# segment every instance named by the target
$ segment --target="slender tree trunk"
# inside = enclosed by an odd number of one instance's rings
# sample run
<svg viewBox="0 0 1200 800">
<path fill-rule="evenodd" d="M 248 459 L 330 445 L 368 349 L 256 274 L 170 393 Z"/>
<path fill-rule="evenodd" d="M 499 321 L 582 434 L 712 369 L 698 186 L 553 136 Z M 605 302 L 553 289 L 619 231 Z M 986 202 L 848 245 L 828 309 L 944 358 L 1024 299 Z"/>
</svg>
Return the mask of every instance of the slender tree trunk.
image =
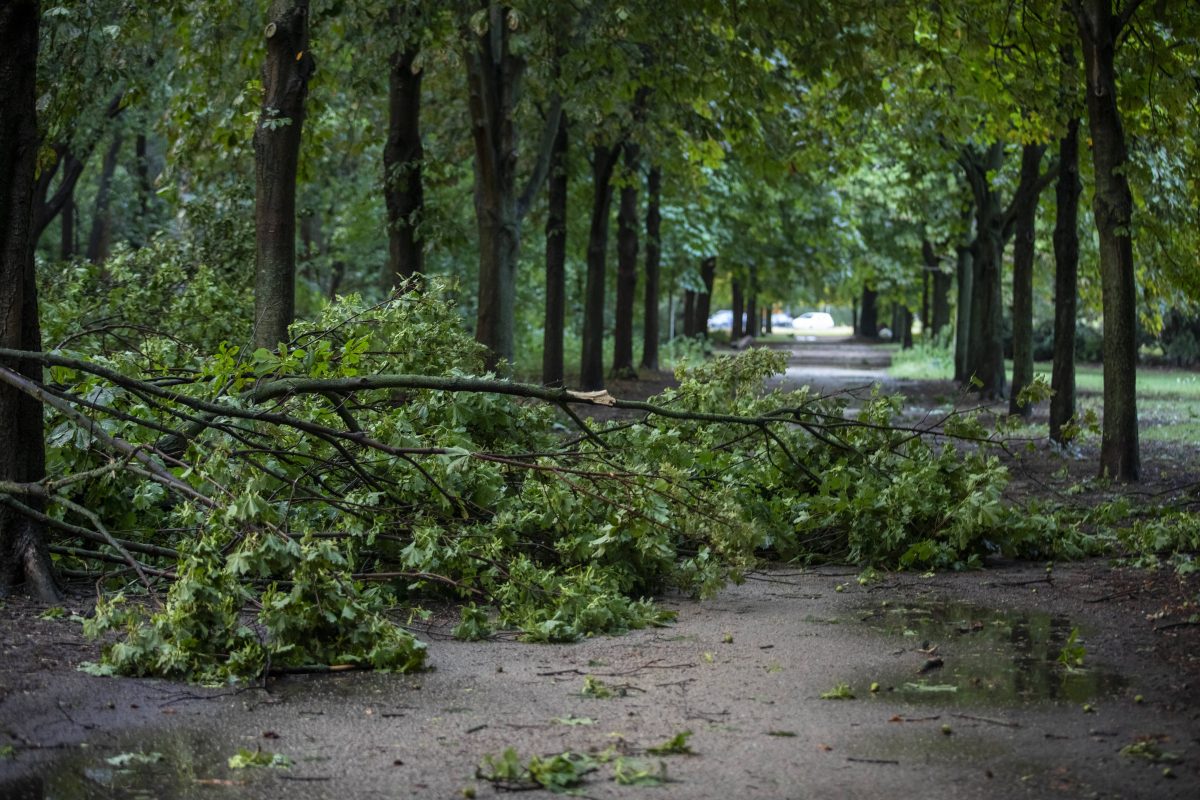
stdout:
<svg viewBox="0 0 1200 800">
<path fill-rule="evenodd" d="M 913 314 L 911 310 L 908 306 L 901 306 L 900 311 L 900 328 L 898 335 L 902 345 L 902 349 L 908 350 L 913 348 L 913 336 L 912 332 L 913 324 Z"/>
<path fill-rule="evenodd" d="M 743 335 L 743 329 L 744 301 L 742 284 L 739 279 L 734 278 L 731 285 L 732 295 L 732 309 L 733 315 L 730 338 L 732 343 L 736 343 Z"/>
<path fill-rule="evenodd" d="M 936 340 L 941 331 L 949 322 L 949 294 L 950 276 L 941 270 L 940 261 L 931 242 L 926 238 L 922 243 L 922 250 L 927 286 L 931 291 L 926 293 L 924 313 L 929 314 L 929 317 L 923 317 L 924 338 L 928 341 Z M 928 279 L 932 274 L 932 281 Z"/>
<path fill-rule="evenodd" d="M 767 304 L 763 309 L 762 318 L 763 316 L 763 324 L 762 329 L 765 335 L 770 335 L 773 331 L 773 325 L 772 320 L 773 308 L 773 304 Z"/>
<path fill-rule="evenodd" d="M 642 369 L 659 370 L 659 343 L 660 335 L 659 312 L 659 297 L 661 246 L 661 169 L 653 165 L 649 172 L 647 183 L 646 242 L 646 258 L 645 262 L 646 278 L 644 302 L 643 351 L 641 363 Z"/>
<path fill-rule="evenodd" d="M 546 289 L 542 376 L 544 385 L 555 387 L 564 386 L 565 275 L 569 168 L 568 119 L 564 113 L 555 139 L 547 191 L 546 254 Z"/>
<path fill-rule="evenodd" d="M 34 0 L 12 0 L 0 6 L 0 212 L 0 347 L 39 351 L 41 347 L 33 253 L 33 203 L 38 137 L 35 101 L 38 48 L 39 3 Z M 0 597 L 21 586 L 42 600 L 54 600 L 60 596 L 45 543 L 43 526 L 0 503 Z M 7 385 L 0 385 L 0 480 L 23 483 L 41 480 L 45 474 L 44 441 L 41 404 Z M 0 360 L 0 369 L 13 370 L 37 382 L 43 378 L 39 364 Z M 44 510 L 40 503 L 31 503 L 39 511 Z"/>
<path fill-rule="evenodd" d="M 1078 137 L 1079 117 L 1069 120 L 1066 133 L 1059 143 L 1060 173 L 1056 189 L 1056 222 L 1053 238 L 1055 257 L 1055 298 L 1054 353 L 1051 384 L 1052 392 L 1050 404 L 1050 436 L 1054 442 L 1064 443 L 1063 429 L 1076 415 L 1075 351 L 1077 304 L 1077 280 L 1079 249 L 1078 224 L 1079 197 L 1081 190 L 1078 162 Z"/>
<path fill-rule="evenodd" d="M 60 248 L 60 258 L 65 261 L 71 259 L 76 253 L 76 238 L 75 225 L 77 212 L 72 190 L 71 194 L 67 196 L 63 204 L 61 215 Z"/>
<path fill-rule="evenodd" d="M 1098 233 L 1103 312 L 1104 392 L 1100 474 L 1121 481 L 1137 481 L 1140 477 L 1140 459 L 1136 401 L 1136 286 L 1131 234 L 1132 198 L 1127 175 L 1129 159 L 1118 101 L 1114 59 L 1122 20 L 1115 17 L 1112 0 L 1079 0 L 1075 6 L 1087 77 L 1087 107 L 1095 177 L 1093 211 Z"/>
<path fill-rule="evenodd" d="M 858 298 L 852 298 L 852 334 L 857 337 L 861 332 L 858 308 Z"/>
<path fill-rule="evenodd" d="M 111 247 L 112 226 L 111 205 L 112 182 L 116 170 L 123 138 L 121 132 L 118 128 L 113 133 L 113 137 L 103 159 L 99 184 L 93 207 L 92 221 L 86 257 L 92 263 L 101 263 L 106 259 Z"/>
<path fill-rule="evenodd" d="M 638 195 L 636 178 L 639 172 L 640 152 L 638 146 L 627 142 L 623 149 L 626 178 L 621 187 L 618 210 L 616 299 L 614 325 L 614 354 L 611 374 L 617 378 L 636 378 L 633 362 L 633 321 L 637 279 L 638 229 Z"/>
<path fill-rule="evenodd" d="M 760 332 L 759 324 L 758 287 L 758 270 L 756 264 L 751 264 L 749 268 L 746 306 L 746 327 L 745 334 L 757 339 Z"/>
<path fill-rule="evenodd" d="M 296 231 L 295 195 L 299 154 L 309 80 L 315 68 L 313 58 L 308 50 L 309 0 L 273 0 L 265 33 L 267 54 L 263 72 L 263 101 L 261 115 L 254 134 L 256 170 L 256 262 L 254 346 L 271 350 L 288 340 L 288 327 L 294 319 L 295 297 Z"/>
<path fill-rule="evenodd" d="M 955 334 L 955 371 L 954 380 L 962 385 L 971 377 L 968 368 L 968 356 L 972 324 L 971 316 L 974 276 L 973 254 L 970 247 L 963 245 L 956 247 L 956 264 L 955 275 L 957 284 Z"/>
<path fill-rule="evenodd" d="M 1044 145 L 1024 144 L 1022 151 L 1022 161 L 1016 202 L 1015 233 L 1013 271 L 1013 310 L 1012 314 L 1013 350 L 1013 370 L 1009 413 L 1028 418 L 1032 413 L 1032 406 L 1019 402 L 1019 394 L 1033 381 L 1033 271 L 1035 255 L 1036 226 L 1039 192 L 1035 189 L 1039 176 L 1042 157 L 1046 149 Z"/>
<path fill-rule="evenodd" d="M 862 291 L 861 308 L 859 316 L 859 332 L 862 337 L 873 339 L 878 338 L 878 315 L 877 292 L 864 283 Z"/>
<path fill-rule="evenodd" d="M 612 196 L 612 177 L 620 150 L 619 146 L 596 145 L 593 152 L 593 205 L 587 252 L 587 280 L 585 293 L 580 382 L 581 388 L 587 392 L 604 388 L 603 350 L 607 250 Z"/>
<path fill-rule="evenodd" d="M 389 76 L 389 129 L 383 153 L 384 175 L 384 190 L 389 241 L 389 270 L 385 280 L 389 287 L 423 272 L 423 251 L 419 230 L 424 201 L 422 170 L 424 154 L 420 128 L 422 70 L 413 71 L 419 51 L 415 46 L 395 52 L 391 57 Z"/>
<path fill-rule="evenodd" d="M 683 302 L 683 333 L 685 337 L 690 338 L 696 334 L 696 313 L 695 313 L 697 293 L 692 290 L 685 290 Z"/>
<path fill-rule="evenodd" d="M 922 325 L 923 339 L 929 340 L 932 326 L 930 315 L 930 271 L 928 268 L 922 271 L 921 321 Z"/>
<path fill-rule="evenodd" d="M 717 260 L 715 256 L 709 256 L 702 260 L 700 271 L 705 287 L 705 291 L 696 297 L 695 312 L 694 333 L 708 338 L 708 321 L 710 314 L 712 297 L 714 288 L 715 274 Z"/>
<path fill-rule="evenodd" d="M 153 195 L 153 186 L 150 178 L 148 144 L 147 136 L 143 133 L 138 133 L 135 139 L 135 157 L 134 170 L 136 178 L 138 205 L 137 221 L 131 239 L 132 247 L 141 248 L 150 239 L 152 222 L 150 218 L 150 212 Z"/>
</svg>

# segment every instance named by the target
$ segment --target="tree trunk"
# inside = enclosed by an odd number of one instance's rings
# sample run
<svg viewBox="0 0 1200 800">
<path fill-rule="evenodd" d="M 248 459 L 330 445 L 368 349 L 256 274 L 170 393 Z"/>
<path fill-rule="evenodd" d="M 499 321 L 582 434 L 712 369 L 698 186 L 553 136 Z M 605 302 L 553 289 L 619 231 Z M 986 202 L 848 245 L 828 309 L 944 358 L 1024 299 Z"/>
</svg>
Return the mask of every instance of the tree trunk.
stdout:
<svg viewBox="0 0 1200 800">
<path fill-rule="evenodd" d="M 1051 386 L 1053 392 L 1050 403 L 1050 437 L 1054 442 L 1064 443 L 1063 429 L 1076 415 L 1075 356 L 1078 259 L 1079 255 L 1078 210 L 1081 187 L 1078 163 L 1078 137 L 1079 117 L 1069 120 L 1066 133 L 1059 143 L 1060 173 L 1056 189 L 1056 222 L 1053 238 L 1055 257 L 1055 298 L 1054 351 Z"/>
<path fill-rule="evenodd" d="M 974 267 L 970 332 L 965 373 L 973 388 L 985 399 L 997 399 L 1005 396 L 1006 375 L 1003 354 L 1003 321 L 1002 262 L 1005 237 L 1003 215 L 999 199 L 991 183 L 991 178 L 1003 164 L 1003 145 L 997 142 L 982 153 L 971 147 L 963 147 L 959 161 L 972 192 L 976 217 L 975 236 L 972 246 Z"/>
<path fill-rule="evenodd" d="M 877 293 L 864 283 L 862 291 L 861 310 L 859 316 L 859 332 L 862 337 L 874 339 L 878 338 L 878 316 Z"/>
<path fill-rule="evenodd" d="M 852 334 L 856 336 L 860 335 L 860 326 L 858 308 L 858 298 L 852 298 Z"/>
<path fill-rule="evenodd" d="M 744 301 L 742 284 L 740 280 L 734 278 L 731 285 L 732 299 L 732 310 L 733 314 L 730 337 L 731 343 L 735 343 L 743 336 L 743 329 Z"/>
<path fill-rule="evenodd" d="M 1132 199 L 1128 181 L 1128 154 L 1118 100 L 1114 61 L 1116 42 L 1124 20 L 1115 18 L 1111 0 L 1081 0 L 1075 7 L 1085 64 L 1089 129 L 1091 137 L 1095 180 L 1093 211 L 1098 233 L 1103 313 L 1103 423 L 1099 473 L 1119 481 L 1137 481 L 1140 477 L 1140 460 L 1136 403 L 1136 288 L 1131 233 Z M 1136 9 L 1136 4 L 1127 4 L 1127 9 Z"/>
<path fill-rule="evenodd" d="M 765 335 L 770 335 L 773 331 L 772 317 L 773 309 L 773 305 L 769 304 L 764 306 L 762 315 L 763 321 L 762 329 Z"/>
<path fill-rule="evenodd" d="M 35 0 L 11 0 L 0 7 L 0 176 L 4 176 L 0 188 L 0 347 L 39 351 L 41 347 L 33 253 L 33 206 L 38 137 L 35 101 L 38 48 L 39 3 Z M 44 539 L 44 527 L 0 503 L 0 597 L 21 586 L 42 600 L 53 601 L 60 596 Z M 23 483 L 41 480 L 45 474 L 44 441 L 41 404 L 8 385 L 0 385 L 0 480 Z M 0 360 L 0 369 L 14 370 L 35 381 L 43 379 L 40 365 Z M 41 512 L 43 506 L 30 502 Z"/>
<path fill-rule="evenodd" d="M 696 326 L 695 322 L 696 318 L 695 310 L 696 306 L 696 292 L 689 289 L 684 291 L 683 312 L 683 335 L 688 338 L 693 337 L 696 333 Z"/>
<path fill-rule="evenodd" d="M 715 256 L 708 256 L 701 263 L 700 273 L 705 286 L 705 291 L 696 298 L 695 312 L 694 333 L 708 338 L 708 320 L 710 316 L 712 295 L 714 290 L 715 272 L 717 260 Z"/>
<path fill-rule="evenodd" d="M 60 258 L 65 261 L 70 259 L 76 254 L 76 234 L 75 230 L 76 210 L 72 188 L 71 193 L 66 197 L 62 207 L 61 216 L 60 245 Z"/>
<path fill-rule="evenodd" d="M 927 341 L 931 333 L 930 304 L 930 271 L 927 267 L 922 273 L 921 321 L 922 325 L 923 339 Z"/>
<path fill-rule="evenodd" d="M 544 386 L 561 387 L 564 383 L 565 276 L 569 166 L 568 119 L 563 115 L 555 139 L 547 191 L 547 220 L 545 229 L 546 287 L 545 314 L 543 334 L 543 354 L 542 377 Z"/>
<path fill-rule="evenodd" d="M 623 149 L 626 175 L 620 193 L 618 211 L 616 300 L 614 326 L 614 353 L 611 375 L 616 378 L 636 378 L 633 362 L 633 322 L 637 277 L 638 234 L 637 225 L 638 196 L 636 178 L 639 173 L 640 150 L 635 144 L 627 143 Z"/>
<path fill-rule="evenodd" d="M 641 363 L 642 369 L 659 370 L 659 356 L 658 352 L 660 335 L 659 312 L 659 294 L 661 251 L 661 169 L 653 165 L 649 172 L 647 183 L 646 242 L 646 258 L 645 262 L 646 278 L 644 302 L 643 351 Z"/>
<path fill-rule="evenodd" d="M 111 248 L 112 225 L 111 208 L 111 197 L 112 183 L 117 165 L 123 138 L 120 129 L 113 131 L 113 138 L 103 160 L 99 184 L 94 202 L 91 228 L 86 256 L 88 261 L 98 264 L 105 260 Z"/>
<path fill-rule="evenodd" d="M 150 237 L 151 228 L 150 211 L 153 194 L 153 186 L 150 178 L 147 136 L 143 133 L 138 133 L 135 140 L 135 157 L 134 170 L 136 178 L 136 186 L 138 202 L 138 214 L 131 241 L 133 247 L 138 248 L 142 247 Z"/>
<path fill-rule="evenodd" d="M 955 334 L 955 371 L 954 380 L 961 384 L 966 382 L 970 376 L 968 369 L 968 357 L 972 324 L 971 309 L 973 296 L 974 270 L 972 250 L 967 246 L 961 245 L 956 248 L 956 264 L 955 275 L 957 284 Z"/>
<path fill-rule="evenodd" d="M 924 313 L 931 315 L 922 319 L 924 332 L 922 337 L 927 341 L 935 341 L 943 328 L 949 323 L 949 300 L 950 276 L 941 270 L 940 261 L 931 242 L 926 238 L 922 243 L 922 251 L 926 277 L 929 291 L 924 296 Z M 928 279 L 932 274 L 932 281 Z"/>
<path fill-rule="evenodd" d="M 254 134 L 256 173 L 256 262 L 254 346 L 271 350 L 288 341 L 288 327 L 294 319 L 295 293 L 296 226 L 295 200 L 297 171 L 308 84 L 315 67 L 313 57 L 308 51 L 309 0 L 274 0 L 265 32 L 267 54 L 263 72 L 263 99 L 261 115 Z"/>
<path fill-rule="evenodd" d="M 898 335 L 902 345 L 902 349 L 908 350 L 913 348 L 913 337 L 912 333 L 913 321 L 913 314 L 910 308 L 903 305 L 900 309 L 900 330 Z"/>
<path fill-rule="evenodd" d="M 389 269 L 386 278 L 387 288 L 423 272 L 423 248 L 419 236 L 420 217 L 424 202 L 422 168 L 424 154 L 420 130 L 421 86 L 424 71 L 413 69 L 419 50 L 414 46 L 396 52 L 391 56 L 389 76 L 389 129 L 383 153 L 384 175 L 384 190 L 389 241 Z"/>
<path fill-rule="evenodd" d="M 587 252 L 587 279 L 585 293 L 580 380 L 581 388 L 587 392 L 604 388 L 603 350 L 607 249 L 612 193 L 612 177 L 621 147 L 598 145 L 593 150 L 593 205 Z"/>
<path fill-rule="evenodd" d="M 759 331 L 759 310 L 757 304 L 757 298 L 752 287 L 746 299 L 746 328 L 743 335 L 753 338 L 757 338 Z"/>
<path fill-rule="evenodd" d="M 1022 160 L 1016 202 L 1013 283 L 1012 333 L 1013 337 L 1013 369 L 1009 413 L 1029 418 L 1033 410 L 1029 404 L 1020 402 L 1019 395 L 1033 380 L 1033 271 L 1035 255 L 1036 219 L 1040 193 L 1035 188 L 1039 177 L 1041 160 L 1045 150 L 1045 145 L 1025 144 L 1022 149 Z"/>
</svg>

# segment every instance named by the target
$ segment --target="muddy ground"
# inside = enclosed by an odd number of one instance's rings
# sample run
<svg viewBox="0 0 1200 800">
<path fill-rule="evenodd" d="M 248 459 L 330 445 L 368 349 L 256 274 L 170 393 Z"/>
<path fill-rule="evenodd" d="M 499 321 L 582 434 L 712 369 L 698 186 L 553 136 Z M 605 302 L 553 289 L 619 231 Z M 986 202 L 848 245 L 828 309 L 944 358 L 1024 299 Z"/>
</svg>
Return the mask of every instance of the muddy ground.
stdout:
<svg viewBox="0 0 1200 800">
<path fill-rule="evenodd" d="M 434 670 L 414 676 L 361 673 L 291 676 L 251 687 L 206 689 L 157 680 L 94 678 L 74 668 L 99 653 L 70 619 L 43 619 L 37 605 L 12 599 L 0 613 L 0 798 L 169 798 L 490 797 L 524 785 L 498 786 L 476 775 L 481 761 L 510 747 L 525 757 L 569 751 L 591 755 L 595 763 L 578 790 L 587 797 L 786 798 L 916 796 L 923 798 L 1092 797 L 1200 797 L 1200 627 L 1193 623 L 1200 582 L 1170 572 L 1115 569 L 1105 561 L 1071 564 L 996 563 L 974 574 L 890 575 L 861 586 L 850 568 L 768 568 L 706 602 L 668 596 L 660 602 L 679 613 L 675 625 L 565 645 L 527 645 L 503 636 L 483 643 L 462 643 L 448 637 L 456 617 L 450 609 L 420 626 Z M 1014 469 L 1020 494 L 1057 490 L 1054 483 L 1094 468 L 1085 451 L 1062 462 L 1036 450 Z M 1196 473 L 1194 452 L 1144 452 L 1153 487 Z M 287 755 L 291 768 L 231 769 L 227 760 L 243 748 Z M 645 751 L 685 731 L 693 754 L 653 755 Z M 951 390 L 947 386 L 899 387 L 930 403 Z M 90 606 L 88 586 L 75 586 L 68 608 L 85 614 Z M 863 377 L 825 373 L 835 391 Z M 589 677 L 612 694 L 604 698 L 582 694 Z M 1082 657 L 1082 667 L 1068 669 L 1059 662 L 1064 653 Z M 616 773 L 656 784 L 619 785 Z M 843 367 L 880 374 L 875 363 Z M 638 386 L 621 386 L 614 394 L 628 397 Z"/>
</svg>

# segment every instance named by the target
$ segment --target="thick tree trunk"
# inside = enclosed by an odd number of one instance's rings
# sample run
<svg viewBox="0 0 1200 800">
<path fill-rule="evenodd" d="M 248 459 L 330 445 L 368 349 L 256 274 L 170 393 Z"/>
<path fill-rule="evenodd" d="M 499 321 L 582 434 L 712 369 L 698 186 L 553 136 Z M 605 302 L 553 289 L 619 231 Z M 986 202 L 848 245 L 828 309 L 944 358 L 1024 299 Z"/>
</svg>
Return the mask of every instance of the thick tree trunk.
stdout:
<svg viewBox="0 0 1200 800">
<path fill-rule="evenodd" d="M 717 260 L 715 256 L 709 256 L 702 260 L 700 269 L 701 277 L 705 286 L 705 291 L 696 297 L 694 333 L 708 338 L 708 321 L 711 309 L 711 301 L 714 289 L 716 264 Z"/>
<path fill-rule="evenodd" d="M 762 318 L 763 320 L 762 329 L 765 335 L 770 335 L 773 331 L 772 320 L 773 306 L 769 304 L 763 307 Z"/>
<path fill-rule="evenodd" d="M 478 306 L 475 338 L 489 349 L 486 364 L 489 369 L 497 369 L 513 360 L 514 352 L 515 298 L 517 256 L 519 248 L 519 222 L 516 181 L 517 142 L 514 114 L 523 64 L 510 53 L 506 10 L 496 2 L 489 5 L 489 29 L 477 37 L 466 58 L 469 93 L 469 106 L 475 149 L 475 203 L 479 245 Z"/>
<path fill-rule="evenodd" d="M 598 145 L 593 150 L 593 204 L 587 251 L 587 279 L 585 292 L 580 379 L 581 388 L 587 392 L 604 388 L 603 350 L 607 250 L 612 194 L 612 176 L 621 148 Z"/>
<path fill-rule="evenodd" d="M 877 292 L 865 284 L 862 289 L 861 310 L 859 316 L 859 332 L 862 337 L 874 339 L 878 337 L 878 315 Z"/>
<path fill-rule="evenodd" d="M 742 284 L 739 279 L 734 278 L 731 285 L 732 301 L 732 311 L 733 315 L 730 338 L 731 342 L 735 343 L 742 337 L 743 333 L 744 298 Z"/>
<path fill-rule="evenodd" d="M 1087 108 L 1095 177 L 1093 211 L 1098 233 L 1103 312 L 1104 390 L 1100 474 L 1121 481 L 1137 481 L 1140 477 L 1140 459 L 1136 401 L 1136 287 L 1131 235 L 1132 197 L 1128 180 L 1128 154 L 1118 100 L 1114 61 L 1117 38 L 1124 20 L 1115 17 L 1112 0 L 1080 0 L 1075 6 L 1087 77 Z M 1128 9 L 1136 9 L 1136 4 L 1127 4 Z"/>
<path fill-rule="evenodd" d="M 639 172 L 640 150 L 635 144 L 628 143 L 623 147 L 626 178 L 621 187 L 618 210 L 616 298 L 614 324 L 614 353 L 611 375 L 616 378 L 636 378 L 633 362 L 633 323 L 637 278 L 638 232 L 638 195 L 636 178 Z"/>
<path fill-rule="evenodd" d="M 295 295 L 296 231 L 295 195 L 298 161 L 309 79 L 314 71 L 314 60 L 308 50 L 309 0 L 273 0 L 265 33 L 267 54 L 263 72 L 263 99 L 261 115 L 254 134 L 256 170 L 256 264 L 254 346 L 273 350 L 282 342 L 288 342 L 288 327 L 294 319 Z"/>
<path fill-rule="evenodd" d="M 1077 117 L 1069 120 L 1066 133 L 1059 143 L 1060 173 L 1056 189 L 1056 222 L 1053 238 L 1055 257 L 1055 298 L 1054 351 L 1051 386 L 1053 392 L 1050 403 L 1050 437 L 1054 442 L 1064 443 L 1063 429 L 1076 415 L 1075 350 L 1077 303 L 1077 277 L 1079 252 L 1078 219 L 1079 196 L 1081 191 L 1078 162 L 1078 133 L 1079 121 Z"/>
<path fill-rule="evenodd" d="M 1035 254 L 1036 220 L 1040 192 L 1036 190 L 1042 157 L 1045 151 L 1045 145 L 1025 144 L 1022 150 L 1022 160 L 1016 202 L 1013 274 L 1013 300 L 1012 323 L 1013 345 L 1013 369 L 1009 413 L 1028 418 L 1032 413 L 1032 406 L 1019 402 L 1019 394 L 1033 381 L 1033 270 Z"/>
<path fill-rule="evenodd" d="M 970 327 L 965 374 L 975 390 L 985 399 L 997 399 L 1005 396 L 1006 375 L 1003 354 L 1003 319 L 1002 264 L 1005 239 L 1003 215 L 999 199 L 991 183 L 991 177 L 1003 165 L 1003 146 L 996 142 L 983 153 L 969 147 L 962 148 L 960 162 L 974 198 L 975 218 L 975 239 L 972 244 L 974 268 Z"/>
<path fill-rule="evenodd" d="M 419 51 L 415 46 L 395 52 L 391 57 L 389 76 L 389 129 L 383 153 L 385 198 L 389 244 L 389 269 L 386 278 L 387 288 L 423 272 L 423 248 L 419 236 L 420 217 L 424 201 L 422 171 L 424 154 L 420 129 L 421 85 L 424 71 L 413 69 Z"/>
<path fill-rule="evenodd" d="M 547 220 L 545 230 L 546 299 L 543 338 L 543 354 L 542 377 L 544 385 L 555 387 L 564 386 L 565 275 L 569 165 L 568 119 L 564 114 L 555 138 L 547 190 Z"/>
<path fill-rule="evenodd" d="M 955 371 L 954 380 L 959 383 L 965 383 L 970 377 L 968 370 L 968 356 L 972 323 L 971 313 L 973 292 L 974 275 L 973 254 L 968 246 L 961 245 L 956 248 L 956 262 L 955 275 L 957 284 L 955 334 Z"/>
<path fill-rule="evenodd" d="M 33 254 L 33 201 L 38 139 L 35 102 L 38 43 L 39 3 L 34 0 L 12 0 L 0 6 L 0 216 L 0 347 L 37 351 L 41 348 Z M 59 594 L 45 542 L 43 526 L 0 503 L 0 597 L 21 586 L 44 601 L 57 599 Z M 23 483 L 41 480 L 45 473 L 44 442 L 41 405 L 8 385 L 0 385 L 0 480 Z M 39 382 L 43 371 L 38 364 L 0 360 L 0 368 L 16 371 Z"/>
<path fill-rule="evenodd" d="M 642 368 L 652 370 L 659 370 L 659 343 L 660 335 L 659 312 L 659 298 L 661 247 L 661 169 L 653 165 L 649 172 L 647 184 L 646 241 L 644 314 Z"/>
<path fill-rule="evenodd" d="M 92 218 L 86 257 L 88 261 L 98 264 L 105 260 L 111 248 L 112 227 L 111 204 L 112 185 L 123 140 L 122 132 L 118 129 L 113 131 L 113 137 L 103 159 L 100 180 L 94 202 Z"/>
</svg>

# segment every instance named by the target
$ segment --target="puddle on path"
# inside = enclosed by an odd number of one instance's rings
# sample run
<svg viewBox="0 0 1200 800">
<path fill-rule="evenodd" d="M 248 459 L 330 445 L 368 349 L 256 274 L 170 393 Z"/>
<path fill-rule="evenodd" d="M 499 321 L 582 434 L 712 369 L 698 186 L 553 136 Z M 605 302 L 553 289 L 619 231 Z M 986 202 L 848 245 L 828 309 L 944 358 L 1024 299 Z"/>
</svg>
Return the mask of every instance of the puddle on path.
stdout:
<svg viewBox="0 0 1200 800">
<path fill-rule="evenodd" d="M 866 609 L 858 617 L 865 625 L 884 634 L 897 663 L 884 674 L 874 678 L 891 697 L 915 703 L 928 702 L 942 706 L 1011 707 L 1043 702 L 1081 703 L 1116 694 L 1128 684 L 1124 677 L 1092 662 L 1085 653 L 1082 669 L 1068 669 L 1058 660 L 1075 626 L 1068 618 L 1037 611 L 1000 611 L 970 604 L 937 601 L 914 604 L 877 605 Z M 1086 630 L 1077 641 L 1086 649 Z"/>
<path fill-rule="evenodd" d="M 26 778 L 11 785 L 0 785 L 0 795 L 13 800 L 94 800 L 152 798 L 211 798 L 240 797 L 249 785 L 276 779 L 271 768 L 229 769 L 226 759 L 234 753 L 219 750 L 211 734 L 201 731 L 156 731 L 120 738 L 109 744 L 81 747 L 50 765 L 39 776 Z"/>
</svg>

